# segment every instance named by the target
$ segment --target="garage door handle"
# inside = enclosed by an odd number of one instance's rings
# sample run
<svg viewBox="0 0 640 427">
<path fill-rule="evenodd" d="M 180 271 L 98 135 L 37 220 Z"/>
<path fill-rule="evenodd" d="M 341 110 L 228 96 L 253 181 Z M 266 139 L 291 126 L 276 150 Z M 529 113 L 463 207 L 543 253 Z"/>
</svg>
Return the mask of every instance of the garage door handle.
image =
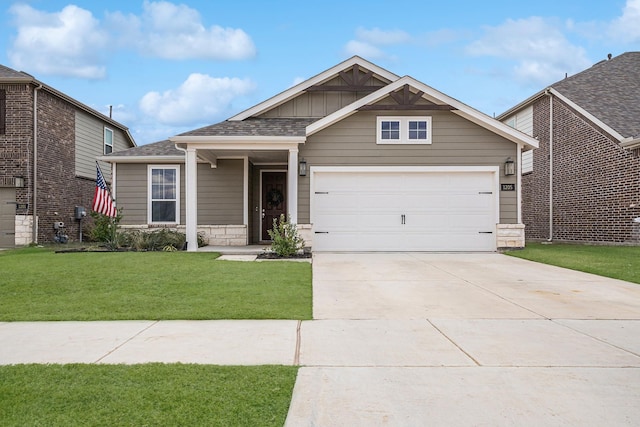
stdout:
<svg viewBox="0 0 640 427">
<path fill-rule="evenodd" d="M 315 231 L 315 234 L 329 234 L 329 232 L 325 231 Z"/>
<path fill-rule="evenodd" d="M 479 194 L 492 194 L 492 192 L 490 191 L 486 192 L 479 192 Z"/>
<path fill-rule="evenodd" d="M 329 192 L 315 192 L 315 194 L 329 194 Z"/>
<path fill-rule="evenodd" d="M 404 225 L 406 224 L 406 218 L 405 214 L 402 214 L 401 217 L 401 224 Z"/>
<path fill-rule="evenodd" d="M 493 232 L 491 231 L 479 231 L 479 234 L 493 234 Z"/>
</svg>

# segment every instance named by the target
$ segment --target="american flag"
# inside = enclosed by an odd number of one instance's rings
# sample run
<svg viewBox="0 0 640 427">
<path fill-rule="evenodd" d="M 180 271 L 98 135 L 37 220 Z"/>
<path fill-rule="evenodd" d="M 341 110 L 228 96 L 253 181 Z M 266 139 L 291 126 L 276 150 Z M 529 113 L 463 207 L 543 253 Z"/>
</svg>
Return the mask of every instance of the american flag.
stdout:
<svg viewBox="0 0 640 427">
<path fill-rule="evenodd" d="M 96 185 L 92 208 L 96 212 L 101 213 L 110 217 L 115 217 L 117 214 L 115 203 L 107 187 L 106 182 L 102 174 L 98 164 L 96 161 L 97 174 Z"/>
</svg>

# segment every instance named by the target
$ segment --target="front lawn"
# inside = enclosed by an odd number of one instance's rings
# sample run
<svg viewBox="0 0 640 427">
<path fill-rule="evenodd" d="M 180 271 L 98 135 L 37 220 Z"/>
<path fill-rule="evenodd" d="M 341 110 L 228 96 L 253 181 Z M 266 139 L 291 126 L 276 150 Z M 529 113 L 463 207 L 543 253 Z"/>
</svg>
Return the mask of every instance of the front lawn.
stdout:
<svg viewBox="0 0 640 427">
<path fill-rule="evenodd" d="M 170 364 L 118 365 L 75 365 L 26 365 L 0 366 L 0 425 L 8 426 L 283 426 L 287 414 L 297 371 L 297 367 L 277 366 L 264 366 L 250 367 Z"/>
<path fill-rule="evenodd" d="M 636 283 L 640 283 L 640 246 L 609 246 L 566 244 L 555 243 L 551 244 L 533 243 L 527 243 L 525 249 L 504 252 L 508 255 L 548 264 L 618 279 Z"/>
<path fill-rule="evenodd" d="M 311 267 L 309 263 L 287 262 L 249 262 L 217 261 L 215 253 L 150 252 L 54 253 L 51 249 L 35 248 L 0 251 L 0 321 L 92 320 L 253 319 L 311 319 Z"/>
</svg>

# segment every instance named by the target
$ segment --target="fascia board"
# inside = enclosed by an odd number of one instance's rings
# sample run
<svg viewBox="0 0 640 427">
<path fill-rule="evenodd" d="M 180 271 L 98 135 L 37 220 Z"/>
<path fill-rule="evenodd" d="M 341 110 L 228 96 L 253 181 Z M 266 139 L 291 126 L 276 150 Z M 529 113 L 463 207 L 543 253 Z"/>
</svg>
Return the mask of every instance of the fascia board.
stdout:
<svg viewBox="0 0 640 427">
<path fill-rule="evenodd" d="M 305 143 L 307 137 L 301 136 L 289 137 L 281 136 L 175 136 L 168 139 L 177 144 L 195 144 L 228 143 L 233 143 L 241 145 L 250 144 L 258 144 L 262 143 L 267 144 L 280 144 L 285 145 Z"/>
<path fill-rule="evenodd" d="M 534 148 L 538 148 L 539 144 L 537 140 L 468 106 L 465 104 L 440 92 L 435 89 L 408 76 L 405 76 L 373 93 L 333 113 L 318 121 L 311 124 L 306 128 L 307 137 L 353 114 L 361 107 L 368 104 L 374 103 L 386 96 L 391 92 L 398 89 L 407 84 L 425 93 L 428 97 L 449 105 L 455 108 L 452 113 L 457 114 L 515 143 L 521 143 Z"/>
<path fill-rule="evenodd" d="M 520 110 L 526 107 L 531 103 L 535 101 L 545 95 L 547 89 L 544 89 L 531 96 L 525 100 L 510 108 L 496 117 L 497 120 L 502 121 L 508 117 L 516 113 Z"/>
<path fill-rule="evenodd" d="M 184 161 L 184 156 L 101 156 L 96 158 L 97 160 L 111 163 L 167 163 L 180 161 Z"/>
<path fill-rule="evenodd" d="M 383 78 L 392 82 L 398 79 L 399 76 L 384 69 L 358 56 L 354 56 L 343 62 L 274 96 L 228 119 L 230 121 L 240 121 L 261 113 L 285 102 L 293 98 L 301 93 L 309 87 L 323 82 L 335 76 L 341 71 L 357 64 L 371 71 Z"/>
<path fill-rule="evenodd" d="M 550 92 L 559 99 L 583 115 L 607 133 L 616 138 L 620 142 L 624 141 L 625 137 L 606 124 L 583 108 L 563 95 L 554 88 L 549 88 L 549 92 Z"/>
</svg>

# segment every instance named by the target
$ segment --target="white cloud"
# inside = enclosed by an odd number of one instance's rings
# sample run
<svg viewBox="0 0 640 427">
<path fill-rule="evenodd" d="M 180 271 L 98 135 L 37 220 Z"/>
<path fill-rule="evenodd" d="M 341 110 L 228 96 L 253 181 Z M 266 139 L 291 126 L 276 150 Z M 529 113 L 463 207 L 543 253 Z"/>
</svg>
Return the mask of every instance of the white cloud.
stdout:
<svg viewBox="0 0 640 427">
<path fill-rule="evenodd" d="M 518 80 L 536 85 L 544 85 L 560 79 L 567 73 L 571 74 L 582 70 L 592 63 L 587 59 L 585 49 L 569 42 L 561 31 L 561 26 L 552 20 L 548 20 L 538 17 L 532 17 L 527 19 L 513 20 L 508 20 L 502 25 L 495 27 L 486 27 L 483 37 L 467 46 L 466 50 L 468 54 L 475 56 L 489 56 L 501 58 L 516 62 L 513 71 Z"/>
<path fill-rule="evenodd" d="M 412 41 L 412 37 L 407 33 L 401 30 L 384 30 L 377 28 L 367 29 L 360 27 L 356 29 L 356 39 L 348 41 L 344 48 L 344 52 L 348 56 L 358 55 L 368 59 L 390 59 L 389 55 L 380 48 L 383 46 L 389 46 L 408 43 Z"/>
<path fill-rule="evenodd" d="M 14 17 L 14 21 L 17 28 L 17 35 L 8 52 L 9 59 L 14 67 L 31 72 L 53 75 L 68 76 L 89 79 L 100 79 L 105 77 L 106 71 L 102 57 L 109 41 L 109 36 L 100 28 L 99 21 L 94 18 L 91 12 L 73 5 L 67 6 L 59 12 L 51 13 L 39 11 L 25 4 L 16 4 L 8 10 Z"/>
<path fill-rule="evenodd" d="M 357 55 L 369 59 L 377 59 L 385 57 L 385 53 L 380 49 L 368 43 L 362 41 L 352 40 L 346 44 L 344 49 L 345 53 L 349 56 Z"/>
<path fill-rule="evenodd" d="M 143 54 L 168 59 L 180 60 L 197 58 L 201 59 L 230 60 L 246 59 L 255 56 L 256 49 L 252 40 L 242 29 L 226 28 L 216 25 L 206 28 L 202 23 L 201 17 L 198 11 L 182 4 L 178 5 L 164 1 L 153 2 L 145 1 L 143 5 L 143 14 L 139 17 L 132 15 L 126 16 L 118 12 L 107 15 L 107 20 L 110 26 L 120 34 L 120 42 L 124 47 L 133 45 Z"/>
<path fill-rule="evenodd" d="M 626 42 L 633 42 L 640 41 L 640 0 L 627 0 L 627 2 L 620 17 L 611 22 L 608 34 L 615 40 Z"/>
<path fill-rule="evenodd" d="M 375 45 L 389 45 L 406 43 L 411 41 L 411 36 L 407 33 L 401 30 L 382 30 L 378 28 L 366 29 L 361 27 L 356 30 L 356 38 L 361 41 Z"/>
<path fill-rule="evenodd" d="M 189 76 L 186 81 L 177 88 L 163 92 L 150 92 L 143 96 L 139 104 L 141 110 L 162 124 L 171 125 L 188 125 L 206 122 L 211 123 L 220 118 L 222 114 L 228 113 L 232 108 L 231 104 L 234 98 L 247 94 L 255 89 L 255 84 L 249 80 L 234 78 L 215 78 L 207 75 L 194 73 Z"/>
</svg>

